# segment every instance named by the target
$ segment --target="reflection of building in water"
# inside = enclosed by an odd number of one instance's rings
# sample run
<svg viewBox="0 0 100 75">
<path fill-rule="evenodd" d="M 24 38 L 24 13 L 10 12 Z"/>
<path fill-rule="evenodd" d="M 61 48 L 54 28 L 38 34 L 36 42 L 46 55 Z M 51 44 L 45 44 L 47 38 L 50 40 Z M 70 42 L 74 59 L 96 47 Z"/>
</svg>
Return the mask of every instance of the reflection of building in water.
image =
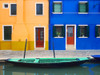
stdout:
<svg viewBox="0 0 100 75">
<path fill-rule="evenodd" d="M 2 72 L 3 66 L 0 65 L 0 75 L 3 75 L 3 70 Z"/>
<path fill-rule="evenodd" d="M 88 67 L 84 68 L 79 66 L 77 67 L 76 65 L 76 67 L 62 68 L 36 68 L 30 67 L 32 68 L 27 67 L 23 67 L 13 66 L 12 67 L 10 66 L 8 67 L 6 67 L 5 72 L 5 74 L 3 75 L 79 75 L 84 74 L 85 75 L 89 75 Z"/>
</svg>

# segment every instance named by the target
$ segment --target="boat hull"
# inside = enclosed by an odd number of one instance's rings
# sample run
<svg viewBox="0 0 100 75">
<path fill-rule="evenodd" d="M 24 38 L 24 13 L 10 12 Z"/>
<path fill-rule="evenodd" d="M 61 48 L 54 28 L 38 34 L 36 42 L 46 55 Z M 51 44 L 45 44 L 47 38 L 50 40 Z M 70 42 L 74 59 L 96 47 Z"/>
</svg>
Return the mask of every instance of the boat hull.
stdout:
<svg viewBox="0 0 100 75">
<path fill-rule="evenodd" d="M 36 67 L 41 67 L 39 68 L 44 67 L 52 67 L 50 68 L 55 67 L 66 67 L 77 66 L 82 64 L 86 62 L 87 61 L 89 60 L 80 60 L 82 61 L 79 60 L 70 62 L 66 62 L 54 63 L 28 63 L 18 62 L 10 61 L 8 60 L 10 59 L 6 60 L 6 62 L 14 64 L 14 65 L 23 66 Z"/>
<path fill-rule="evenodd" d="M 100 55 L 92 55 L 92 56 L 95 60 L 100 61 Z"/>
</svg>

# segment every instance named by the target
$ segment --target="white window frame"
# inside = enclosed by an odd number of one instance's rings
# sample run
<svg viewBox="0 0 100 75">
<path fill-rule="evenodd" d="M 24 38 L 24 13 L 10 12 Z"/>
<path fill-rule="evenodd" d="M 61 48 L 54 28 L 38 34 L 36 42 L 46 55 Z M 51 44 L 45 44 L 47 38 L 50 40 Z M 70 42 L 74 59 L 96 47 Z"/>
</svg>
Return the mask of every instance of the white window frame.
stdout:
<svg viewBox="0 0 100 75">
<path fill-rule="evenodd" d="M 52 12 L 53 14 L 63 14 L 63 10 L 62 10 L 62 12 Z M 53 3 L 62 3 L 62 1 L 53 1 Z M 64 6 L 62 5 L 62 7 Z M 62 9 L 64 9 L 62 8 Z M 54 10 L 52 9 L 52 10 Z"/>
<path fill-rule="evenodd" d="M 12 33 L 13 31 L 13 25 L 3 25 L 2 28 L 2 40 L 5 41 L 13 41 L 11 40 L 4 40 L 4 27 L 7 26 L 11 26 L 12 28 Z"/>
<path fill-rule="evenodd" d="M 89 26 L 87 24 L 85 25 L 77 25 L 80 26 Z M 89 38 L 87 37 L 80 37 L 82 36 L 78 37 L 79 38 Z"/>
<path fill-rule="evenodd" d="M 95 25 L 100 27 L 100 24 Z M 100 36 L 99 36 L 95 38 L 100 38 Z"/>
<path fill-rule="evenodd" d="M 65 26 L 62 24 L 56 24 L 53 26 Z M 61 37 L 53 37 L 56 38 L 65 38 L 63 37 L 59 36 Z"/>
<path fill-rule="evenodd" d="M 66 24 L 65 30 L 66 28 L 65 37 L 65 46 L 66 50 L 68 50 L 67 37 L 67 27 L 70 26 L 74 26 L 74 48 L 76 51 L 76 24 Z"/>
<path fill-rule="evenodd" d="M 9 7 L 9 3 L 3 3 L 3 6 L 4 9 L 8 9 Z M 7 4 L 8 4 L 8 8 L 5 8 L 4 5 Z"/>
<path fill-rule="evenodd" d="M 10 16 L 16 16 L 17 14 L 17 4 L 15 3 L 10 3 Z M 16 15 L 11 15 L 11 4 L 16 4 Z"/>
<path fill-rule="evenodd" d="M 44 2 L 36 2 L 35 5 L 35 15 L 38 16 L 43 16 L 44 14 Z M 38 4 L 42 4 L 43 6 L 43 12 L 42 10 L 43 14 L 39 15 L 37 14 L 36 9 L 37 11 L 36 6 Z"/>
<path fill-rule="evenodd" d="M 79 12 L 79 11 L 78 9 L 78 14 L 88 14 L 88 12 Z M 79 3 L 88 3 L 88 1 L 79 1 Z M 79 7 L 78 6 L 78 8 L 79 8 Z"/>
</svg>

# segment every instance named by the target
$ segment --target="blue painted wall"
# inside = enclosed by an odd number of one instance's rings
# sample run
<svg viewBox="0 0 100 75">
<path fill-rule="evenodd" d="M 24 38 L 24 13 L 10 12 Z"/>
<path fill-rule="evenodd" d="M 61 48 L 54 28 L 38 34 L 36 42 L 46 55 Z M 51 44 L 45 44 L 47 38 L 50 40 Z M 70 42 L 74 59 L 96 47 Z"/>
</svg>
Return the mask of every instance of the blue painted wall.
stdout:
<svg viewBox="0 0 100 75">
<path fill-rule="evenodd" d="M 79 50 L 91 50 L 95 49 L 100 50 L 100 38 L 96 38 L 95 35 L 95 26 L 98 24 L 100 24 L 100 0 L 50 0 L 49 5 L 50 9 L 49 14 L 50 14 L 50 18 L 49 33 L 49 49 L 52 50 L 53 48 L 53 44 L 51 43 L 55 42 L 54 43 L 55 50 L 65 50 L 65 38 L 53 38 L 53 25 L 56 24 L 64 24 L 66 27 L 66 24 L 76 24 L 76 30 L 77 28 L 77 26 L 80 24 L 85 24 L 89 25 L 89 38 L 79 38 L 77 37 L 77 33 L 76 34 L 76 49 Z M 89 10 L 88 14 L 78 14 L 78 5 L 79 1 L 88 1 L 89 9 Z M 53 11 L 52 7 L 53 5 L 53 1 L 62 1 L 62 6 L 63 14 L 54 14 L 52 13 Z M 94 9 L 94 5 L 96 5 L 95 7 Z M 76 31 L 77 32 L 77 29 Z"/>
</svg>

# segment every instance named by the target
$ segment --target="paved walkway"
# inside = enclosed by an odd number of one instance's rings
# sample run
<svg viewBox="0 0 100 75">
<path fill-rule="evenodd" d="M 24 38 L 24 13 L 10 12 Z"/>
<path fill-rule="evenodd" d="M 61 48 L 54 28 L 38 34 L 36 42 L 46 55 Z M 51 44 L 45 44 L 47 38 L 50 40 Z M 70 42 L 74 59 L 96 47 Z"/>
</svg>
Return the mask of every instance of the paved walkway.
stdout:
<svg viewBox="0 0 100 75">
<path fill-rule="evenodd" d="M 92 55 L 100 54 L 100 50 L 78 50 L 74 51 L 70 50 L 66 51 L 68 50 L 64 51 L 66 50 L 57 50 L 55 51 L 56 57 L 62 57 L 60 58 L 67 57 L 90 57 Z M 35 50 L 31 51 L 32 50 L 26 52 L 26 58 L 42 58 L 49 57 L 47 58 L 53 57 L 53 51 L 49 50 Z M 0 50 L 0 60 L 4 60 L 10 58 L 23 58 L 24 52 L 22 51 L 18 51 L 4 50 Z"/>
</svg>

